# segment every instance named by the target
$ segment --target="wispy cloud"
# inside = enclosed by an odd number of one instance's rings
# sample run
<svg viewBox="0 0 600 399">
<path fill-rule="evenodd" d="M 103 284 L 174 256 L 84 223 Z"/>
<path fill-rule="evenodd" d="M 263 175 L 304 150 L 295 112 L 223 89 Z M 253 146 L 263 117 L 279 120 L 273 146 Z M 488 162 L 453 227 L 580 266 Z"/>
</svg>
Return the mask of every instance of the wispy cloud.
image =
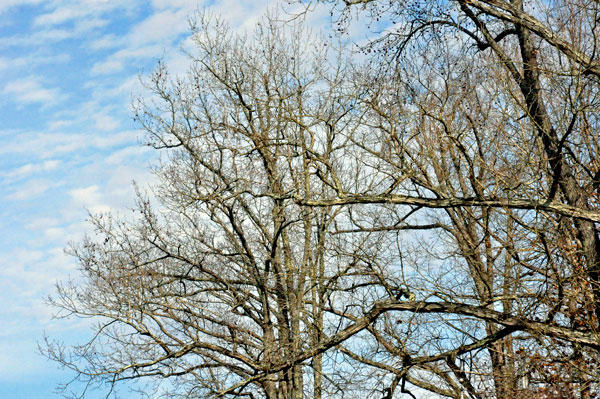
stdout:
<svg viewBox="0 0 600 399">
<path fill-rule="evenodd" d="M 121 132 L 109 135 L 97 133 L 80 134 L 58 133 L 22 133 L 16 137 L 4 146 L 0 147 L 0 154 L 21 154 L 25 153 L 29 156 L 41 159 L 53 158 L 80 151 L 93 149 L 98 150 L 102 150 L 137 141 L 138 132 L 134 131 L 121 131 Z"/>
<path fill-rule="evenodd" d="M 0 48 L 14 47 L 45 46 L 68 39 L 77 38 L 85 40 L 95 40 L 98 34 L 99 29 L 107 25 L 114 15 L 123 15 L 123 13 L 131 13 L 144 2 L 140 0 L 117 1 L 109 0 L 55 0 L 51 1 L 33 0 L 0 0 L 0 13 L 17 5 L 44 3 L 46 12 L 36 16 L 31 23 L 32 28 L 25 33 L 4 37 L 0 43 Z"/>
<path fill-rule="evenodd" d="M 89 49 L 94 50 L 100 50 L 114 48 L 120 46 L 122 41 L 121 37 L 114 34 L 108 33 L 101 37 L 90 42 Z"/>
<path fill-rule="evenodd" d="M 50 311 L 47 307 L 43 306 L 44 296 L 50 293 L 55 282 L 66 277 L 75 270 L 74 261 L 64 254 L 62 247 L 53 247 L 45 249 L 35 249 L 20 247 L 9 252 L 0 254 L 0 279 L 6 283 L 3 287 L 3 306 L 0 310 L 0 322 L 13 312 L 18 312 L 20 318 L 11 320 L 17 321 L 15 328 L 8 330 L 3 328 L 0 332 L 0 337 L 6 334 L 19 333 L 19 324 L 30 322 L 34 318 L 49 320 L 50 316 Z"/>
<path fill-rule="evenodd" d="M 111 55 L 104 60 L 95 64 L 91 70 L 91 75 L 99 75 L 119 72 L 122 70 L 131 62 L 141 58 L 150 59 L 154 57 L 159 57 L 164 49 L 159 45 L 148 45 L 148 46 L 128 48 L 120 50 Z"/>
<path fill-rule="evenodd" d="M 84 207 L 94 213 L 110 212 L 111 207 L 104 202 L 98 185 L 93 185 L 91 186 L 75 189 L 69 191 L 69 196 L 71 197 L 71 201 L 74 207 Z"/>
<path fill-rule="evenodd" d="M 23 104 L 40 103 L 46 106 L 55 104 L 65 97 L 58 88 L 52 88 L 44 87 L 37 77 L 33 76 L 13 81 L 6 84 L 3 90 L 4 94 L 9 96 L 15 102 Z"/>
<path fill-rule="evenodd" d="M 114 47 L 120 49 L 94 65 L 91 71 L 92 75 L 99 75 L 116 73 L 131 65 L 139 65 L 139 59 L 151 60 L 162 56 L 166 49 L 178 49 L 172 42 L 189 31 L 187 20 L 189 13 L 186 9 L 175 9 L 167 8 L 151 15 L 133 27 L 130 32 L 119 40 L 115 40 L 111 37 L 98 39 L 91 43 L 97 48 L 107 48 Z"/>
<path fill-rule="evenodd" d="M 40 15 L 35 19 L 34 24 L 37 25 L 41 25 L 45 26 L 50 25 L 56 25 L 86 15 L 83 9 L 79 8 L 67 7 L 62 7 L 64 8 L 59 8 L 49 13 Z"/>
<path fill-rule="evenodd" d="M 38 4 L 42 2 L 44 0 L 3 0 L 1 1 L 0 2 L 0 13 L 2 13 L 10 9 L 11 8 L 19 6 L 28 5 Z"/>
<path fill-rule="evenodd" d="M 192 1 L 184 0 L 152 0 L 152 4 L 155 9 L 175 8 L 182 9 L 189 11 L 193 11 L 196 7 L 197 9 L 198 5 Z"/>
<path fill-rule="evenodd" d="M 54 7 L 48 12 L 37 16 L 34 21 L 34 25 L 39 26 L 53 26 L 75 21 L 85 20 L 90 17 L 96 18 L 105 14 L 113 12 L 119 9 L 124 10 L 131 10 L 137 7 L 140 2 L 131 0 L 127 1 L 97 0 L 60 0 L 55 2 Z"/>
<path fill-rule="evenodd" d="M 0 48 L 13 47 L 23 47 L 45 45 L 47 46 L 57 42 L 75 37 L 78 33 L 74 31 L 66 29 L 45 29 L 40 31 L 31 32 L 25 35 L 16 35 L 8 37 L 4 37 L 0 43 Z"/>
<path fill-rule="evenodd" d="M 135 146 L 129 146 L 114 152 L 109 156 L 105 160 L 107 164 L 112 165 L 122 165 L 126 163 L 130 163 L 131 159 L 144 156 L 145 155 L 152 150 L 148 147 L 144 147 L 137 145 Z"/>
<path fill-rule="evenodd" d="M 101 131 L 114 131 L 120 126 L 120 121 L 114 118 L 108 113 L 101 111 L 96 113 L 91 117 L 94 119 L 96 128 Z"/>
<path fill-rule="evenodd" d="M 0 57 L 0 70 L 17 69 L 15 68 L 30 67 L 39 65 L 58 64 L 62 64 L 67 62 L 71 59 L 70 55 L 65 53 L 59 54 L 50 54 L 46 52 L 39 51 L 25 56 L 8 58 L 10 57 Z"/>
<path fill-rule="evenodd" d="M 43 216 L 38 218 L 37 218 L 31 222 L 26 224 L 24 227 L 29 230 L 36 231 L 42 231 L 48 228 L 53 228 L 59 223 L 59 219 L 52 217 Z"/>
<path fill-rule="evenodd" d="M 50 171 L 54 170 L 61 165 L 62 161 L 60 160 L 53 159 L 51 160 L 47 160 L 41 163 L 28 163 L 22 166 L 4 173 L 0 173 L 0 176 L 3 176 L 7 178 L 16 179 L 27 177 L 37 173 Z"/>
<path fill-rule="evenodd" d="M 165 10 L 154 14 L 135 26 L 127 37 L 128 46 L 138 46 L 150 43 L 160 43 L 172 39 L 178 35 L 189 31 L 189 27 L 187 23 L 181 23 L 187 20 L 188 13 L 184 8 L 177 10 Z"/>
<path fill-rule="evenodd" d="M 34 180 L 29 180 L 19 187 L 18 189 L 6 196 L 7 199 L 20 201 L 29 200 L 35 199 L 43 194 L 52 187 L 55 183 L 47 179 L 32 179 Z"/>
</svg>

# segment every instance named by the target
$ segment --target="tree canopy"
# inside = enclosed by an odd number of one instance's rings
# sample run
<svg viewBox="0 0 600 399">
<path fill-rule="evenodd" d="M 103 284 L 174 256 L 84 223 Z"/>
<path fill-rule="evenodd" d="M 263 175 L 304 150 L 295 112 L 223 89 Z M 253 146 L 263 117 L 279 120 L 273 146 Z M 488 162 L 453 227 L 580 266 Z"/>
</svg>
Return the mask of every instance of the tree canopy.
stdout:
<svg viewBox="0 0 600 399">
<path fill-rule="evenodd" d="M 511 398 L 521 395 L 590 399 L 600 394 L 600 243 L 599 68 L 596 52 L 600 4 L 594 1 L 545 2 L 510 0 L 402 1 L 331 1 L 332 13 L 341 32 L 351 25 L 357 12 L 367 14 L 379 36 L 360 50 L 305 33 L 301 25 L 265 19 L 251 37 L 238 36 L 206 15 L 199 15 L 192 30 L 196 48 L 188 75 L 174 79 L 161 63 L 147 83 L 148 97 L 136 106 L 136 118 L 146 132 L 149 145 L 167 155 L 155 170 L 159 183 L 151 194 L 140 193 L 134 217 L 126 220 L 106 214 L 92 216 L 97 235 L 72 246 L 71 253 L 78 258 L 84 282 L 62 284 L 52 303 L 75 317 L 93 317 L 97 322 L 92 340 L 70 349 L 49 341 L 45 354 L 72 369 L 91 386 L 138 380 L 156 384 L 156 394 L 168 397 L 243 397 L 275 399 L 427 396 L 457 398 Z"/>
</svg>

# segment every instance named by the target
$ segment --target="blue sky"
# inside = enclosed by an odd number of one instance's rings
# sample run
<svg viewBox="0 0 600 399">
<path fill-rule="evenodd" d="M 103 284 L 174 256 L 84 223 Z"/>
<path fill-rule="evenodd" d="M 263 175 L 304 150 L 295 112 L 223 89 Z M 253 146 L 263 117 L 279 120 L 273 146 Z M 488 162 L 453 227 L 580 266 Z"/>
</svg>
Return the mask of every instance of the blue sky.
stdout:
<svg viewBox="0 0 600 399">
<path fill-rule="evenodd" d="M 132 120 L 131 104 L 132 96 L 144 95 L 138 77 L 147 75 L 160 57 L 176 72 L 184 72 L 188 61 L 180 49 L 188 45 L 188 16 L 198 9 L 207 7 L 216 14 L 224 16 L 237 31 L 249 30 L 267 9 L 279 6 L 276 0 L 246 1 L 221 0 L 207 2 L 183 0 L 0 0 L 0 203 L 0 391 L 0 399 L 58 398 L 52 391 L 57 383 L 67 381 L 72 375 L 37 354 L 37 344 L 42 341 L 44 333 L 71 343 L 87 336 L 85 324 L 79 321 L 52 320 L 53 310 L 45 304 L 45 298 L 53 292 L 55 282 L 77 276 L 75 261 L 62 252 L 69 241 L 79 241 L 89 228 L 85 221 L 87 212 L 121 211 L 132 205 L 134 180 L 143 186 L 151 183 L 152 179 L 146 168 L 158 154 L 139 144 L 144 137 Z M 317 12 L 314 21 L 327 14 Z"/>
</svg>

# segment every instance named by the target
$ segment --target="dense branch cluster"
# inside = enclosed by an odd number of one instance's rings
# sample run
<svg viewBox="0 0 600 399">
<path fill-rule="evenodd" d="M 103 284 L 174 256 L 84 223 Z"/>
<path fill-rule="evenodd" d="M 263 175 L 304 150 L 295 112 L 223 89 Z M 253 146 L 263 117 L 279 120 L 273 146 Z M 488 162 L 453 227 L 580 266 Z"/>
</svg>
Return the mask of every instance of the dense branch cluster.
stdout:
<svg viewBox="0 0 600 399">
<path fill-rule="evenodd" d="M 349 48 L 308 35 L 300 26 L 264 20 L 252 38 L 238 37 L 206 15 L 198 16 L 193 31 L 196 48 L 188 76 L 173 79 L 161 64 L 147 83 L 148 98 L 136 107 L 136 118 L 147 133 L 148 143 L 166 156 L 155 171 L 160 183 L 151 194 L 140 193 L 134 217 L 127 222 L 106 214 L 92 216 L 97 234 L 70 248 L 82 267 L 83 283 L 63 283 L 52 303 L 70 315 L 97 319 L 95 335 L 89 342 L 69 349 L 50 341 L 45 352 L 92 386 L 136 380 L 152 383 L 157 391 L 143 390 L 148 395 L 189 398 L 224 397 L 283 399 L 437 397 L 491 399 L 551 397 L 591 399 L 600 395 L 600 119 L 600 66 L 596 52 L 600 3 L 593 1 L 454 0 L 456 1 L 330 1 L 340 31 L 349 27 L 356 13 L 366 13 L 380 34 L 358 55 Z"/>
</svg>

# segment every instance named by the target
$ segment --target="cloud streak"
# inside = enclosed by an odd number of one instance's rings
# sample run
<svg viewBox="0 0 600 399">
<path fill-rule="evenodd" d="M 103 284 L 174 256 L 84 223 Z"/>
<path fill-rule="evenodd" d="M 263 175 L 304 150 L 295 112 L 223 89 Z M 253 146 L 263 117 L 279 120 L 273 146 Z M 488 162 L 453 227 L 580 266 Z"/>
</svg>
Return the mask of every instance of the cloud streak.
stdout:
<svg viewBox="0 0 600 399">
<path fill-rule="evenodd" d="M 42 172 L 46 172 L 54 170 L 61 165 L 62 161 L 55 159 L 50 159 L 52 160 L 47 160 L 41 163 L 28 163 L 16 169 L 6 172 L 0 172 L 0 176 L 12 179 L 21 179 L 29 176 L 35 174 Z"/>
<path fill-rule="evenodd" d="M 2 0 L 0 3 L 0 14 L 18 6 L 33 5 L 37 4 L 42 3 L 43 0 Z"/>
<path fill-rule="evenodd" d="M 38 77 L 32 76 L 10 82 L 4 86 L 3 94 L 9 96 L 12 101 L 21 104 L 25 104 L 38 103 L 45 106 L 49 106 L 54 105 L 60 101 L 65 97 L 58 88 L 46 87 L 40 82 Z"/>
</svg>

